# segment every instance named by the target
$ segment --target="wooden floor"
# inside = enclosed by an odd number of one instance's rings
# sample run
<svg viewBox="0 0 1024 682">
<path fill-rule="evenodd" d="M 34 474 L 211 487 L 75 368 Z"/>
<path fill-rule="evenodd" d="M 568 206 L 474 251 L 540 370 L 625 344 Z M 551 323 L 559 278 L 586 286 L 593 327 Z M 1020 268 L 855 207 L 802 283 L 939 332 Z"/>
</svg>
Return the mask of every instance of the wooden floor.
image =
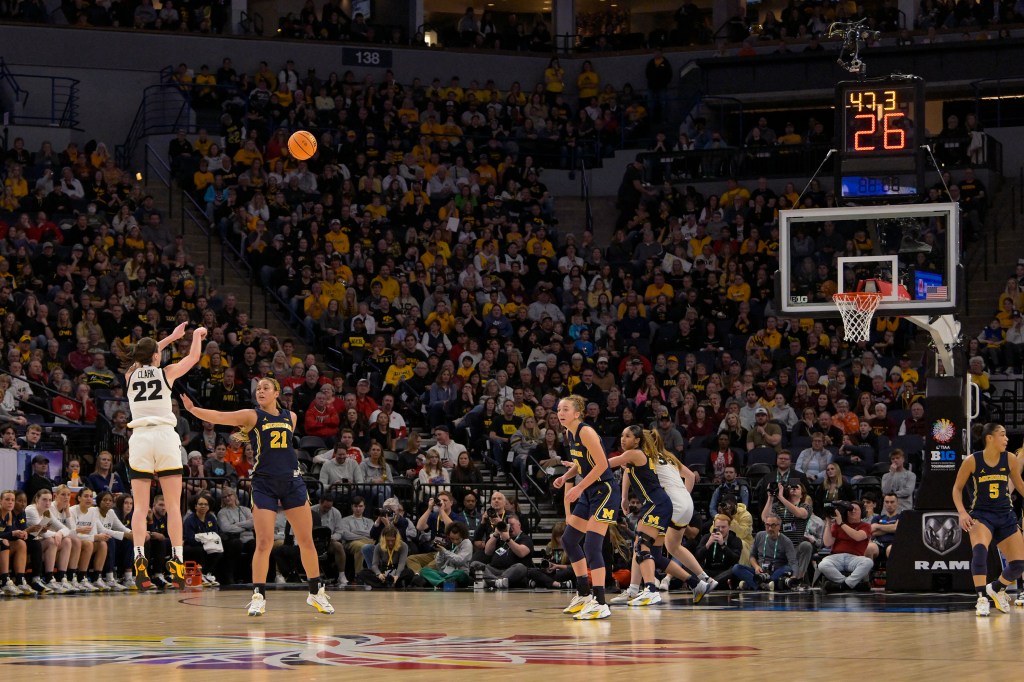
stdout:
<svg viewBox="0 0 1024 682">
<path fill-rule="evenodd" d="M 973 599 L 965 595 L 823 595 L 817 592 L 787 595 L 714 594 L 695 608 L 687 595 L 673 595 L 668 603 L 645 609 L 614 608 L 611 619 L 579 623 L 559 612 L 568 600 L 566 592 L 370 592 L 352 589 L 331 594 L 337 614 L 322 616 L 306 606 L 304 591 L 270 591 L 267 614 L 260 619 L 245 616 L 248 592 L 217 590 L 177 593 L 131 593 L 12 599 L 0 601 L 0 680 L 12 682 L 54 675 L 54 667 L 67 668 L 60 679 L 195 681 L 327 680 L 351 673 L 372 680 L 580 680 L 719 680 L 951 680 L 1016 679 L 1024 624 L 1024 609 L 979 620 L 973 613 Z"/>
</svg>

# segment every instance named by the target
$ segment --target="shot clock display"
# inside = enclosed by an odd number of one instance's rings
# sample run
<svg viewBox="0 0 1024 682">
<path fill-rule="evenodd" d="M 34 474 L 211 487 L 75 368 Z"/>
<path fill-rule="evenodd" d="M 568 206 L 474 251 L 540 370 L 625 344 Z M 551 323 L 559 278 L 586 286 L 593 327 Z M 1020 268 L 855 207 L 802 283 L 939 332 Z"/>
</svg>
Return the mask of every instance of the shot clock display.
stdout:
<svg viewBox="0 0 1024 682">
<path fill-rule="evenodd" d="M 836 128 L 839 139 L 839 160 L 836 166 L 836 184 L 841 197 L 862 200 L 894 201 L 914 199 L 924 192 L 923 178 L 924 160 L 922 153 L 924 109 L 924 82 L 919 78 L 898 76 L 871 80 L 840 82 L 836 89 Z"/>
<path fill-rule="evenodd" d="M 844 143 L 843 150 L 847 154 L 904 152 L 914 149 L 914 134 L 915 126 L 913 106 L 915 86 L 911 85 L 864 89 L 851 88 L 844 93 L 843 118 Z"/>
</svg>

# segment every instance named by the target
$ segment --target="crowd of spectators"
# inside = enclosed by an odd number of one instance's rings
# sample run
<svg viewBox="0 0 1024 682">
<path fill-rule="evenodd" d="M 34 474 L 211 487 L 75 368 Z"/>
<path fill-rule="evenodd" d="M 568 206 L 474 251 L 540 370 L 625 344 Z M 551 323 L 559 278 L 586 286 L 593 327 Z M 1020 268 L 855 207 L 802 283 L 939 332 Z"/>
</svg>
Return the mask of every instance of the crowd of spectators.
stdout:
<svg viewBox="0 0 1024 682">
<path fill-rule="evenodd" d="M 565 112 L 564 72 L 554 58 L 529 99 L 515 83 L 506 94 L 492 83 L 400 84 L 389 71 L 384 83 L 300 75 L 294 64 L 239 74 L 228 59 L 215 74 L 178 69 L 178 82 L 222 113 L 220 134 L 182 132 L 169 145 L 175 175 L 266 286 L 278 293 L 316 356 L 257 328 L 231 295 L 221 295 L 141 186 L 116 166 L 102 142 L 30 151 L 17 139 L 5 154 L 0 299 L 5 356 L 3 417 L 13 423 L 102 420 L 111 448 L 86 464 L 94 493 L 123 492 L 127 436 L 123 389 L 106 359 L 112 341 L 162 335 L 185 320 L 211 329 L 202 360 L 185 383 L 203 405 L 225 410 L 248 404 L 253 380 L 269 375 L 281 382 L 283 407 L 297 412 L 303 463 L 317 492 L 318 538 L 342 585 L 350 577 L 381 587 L 466 581 L 460 571 L 480 572 L 496 588 L 566 579 L 555 549 L 542 579 L 531 575 L 533 541 L 516 501 L 495 491 L 483 513 L 481 465 L 507 476 L 526 492 L 544 495 L 565 454 L 553 408 L 560 397 L 576 393 L 587 399 L 587 416 L 613 452 L 623 425 L 642 422 L 658 430 L 667 446 L 704 476 L 709 515 L 690 538 L 718 561 L 734 543 L 718 529 L 719 518 L 741 541 L 740 563 L 749 561 L 754 523 L 749 507 L 763 506 L 781 519 L 830 518 L 839 503 L 875 491 L 894 494 L 902 509 L 911 505 L 915 480 L 904 464 L 927 425 L 918 372 L 911 365 L 900 320 L 878 318 L 870 341 L 848 345 L 834 322 L 781 321 L 772 312 L 772 278 L 779 256 L 777 212 L 797 203 L 794 189 L 728 182 L 719 196 L 643 184 L 641 163 L 629 166 L 620 195 L 621 218 L 609 244 L 557 224 L 555 202 L 540 179 L 530 106 Z M 179 428 L 189 478 L 189 555 L 207 567 L 206 584 L 237 580 L 252 533 L 241 506 L 253 452 L 210 425 L 180 419 Z M 298 580 L 296 550 L 282 516 L 274 564 L 280 581 Z M 126 570 L 122 551 L 110 551 L 81 569 L 92 586 Z M 319 136 L 319 153 L 307 162 L 288 155 L 287 132 L 300 125 Z M 819 543 L 845 532 L 839 518 L 819 536 L 789 528 L 798 569 L 802 542 Z M 785 501 L 771 485 L 791 478 L 807 486 Z M 628 566 L 628 545 L 611 536 L 608 550 Z M 168 361 L 183 355 L 188 338 L 166 351 Z M 814 190 L 807 205 L 827 205 L 828 194 Z M 600 81 L 584 68 L 579 77 L 595 90 Z M 150 532 L 165 547 L 158 513 Z M 863 582 L 854 565 L 848 586 Z"/>
<path fill-rule="evenodd" d="M 895 39 L 898 45 L 939 42 L 944 39 L 988 39 L 993 29 L 999 38 L 1010 37 L 1007 27 L 1024 22 L 1024 10 L 1013 0 L 974 3 L 963 0 L 921 0 L 913 18 L 903 16 L 894 0 L 869 5 L 840 2 L 794 2 L 751 5 L 746 14 L 738 14 L 717 30 L 711 23 L 711 14 L 687 0 L 674 11 L 653 12 L 655 29 L 646 34 L 630 32 L 631 10 L 616 8 L 578 13 L 574 40 L 554 39 L 549 15 L 523 16 L 470 6 L 459 17 L 426 11 L 434 18 L 411 35 L 405 27 L 379 23 L 356 10 L 350 15 L 339 0 L 328 0 L 319 6 L 314 0 L 308 0 L 300 11 L 268 18 L 277 37 L 286 39 L 398 45 L 426 45 L 426 31 L 436 31 L 438 43 L 446 47 L 543 52 L 568 50 L 598 52 L 677 46 L 743 45 L 739 54 L 762 41 L 778 42 L 780 51 L 788 51 L 787 42 L 824 37 L 833 21 L 866 21 L 869 28 L 882 32 L 882 40 Z M 239 27 L 231 26 L 230 5 L 212 0 L 165 0 L 157 10 L 152 0 L 122 0 L 91 2 L 65 0 L 56 8 L 40 0 L 12 0 L 0 6 L 0 17 L 28 22 L 211 34 L 244 33 L 262 36 L 265 29 L 251 17 Z M 821 49 L 815 41 L 809 49 Z"/>
</svg>

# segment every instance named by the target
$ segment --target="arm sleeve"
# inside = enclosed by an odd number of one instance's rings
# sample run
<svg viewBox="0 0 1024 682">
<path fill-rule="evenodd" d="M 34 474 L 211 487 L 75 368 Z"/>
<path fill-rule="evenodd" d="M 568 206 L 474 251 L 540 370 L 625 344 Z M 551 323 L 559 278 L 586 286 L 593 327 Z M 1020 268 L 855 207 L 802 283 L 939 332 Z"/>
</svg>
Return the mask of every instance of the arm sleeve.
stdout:
<svg viewBox="0 0 1024 682">
<path fill-rule="evenodd" d="M 105 520 L 111 522 L 111 527 L 107 532 L 114 537 L 119 540 L 123 539 L 125 534 L 130 531 L 116 515 L 112 509 L 108 512 Z"/>
</svg>

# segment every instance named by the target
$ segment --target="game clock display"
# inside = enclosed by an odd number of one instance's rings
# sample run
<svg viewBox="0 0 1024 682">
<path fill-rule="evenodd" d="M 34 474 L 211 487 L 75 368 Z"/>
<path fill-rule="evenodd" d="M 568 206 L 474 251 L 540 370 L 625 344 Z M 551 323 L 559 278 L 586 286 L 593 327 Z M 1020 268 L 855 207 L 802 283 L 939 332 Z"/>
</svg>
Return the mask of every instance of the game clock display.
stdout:
<svg viewBox="0 0 1024 682">
<path fill-rule="evenodd" d="M 841 197 L 863 199 L 904 200 L 916 197 L 923 191 L 923 157 L 924 83 L 919 78 L 895 76 L 871 80 L 840 82 L 836 89 L 836 124 L 839 158 L 836 168 L 836 182 Z"/>
</svg>

